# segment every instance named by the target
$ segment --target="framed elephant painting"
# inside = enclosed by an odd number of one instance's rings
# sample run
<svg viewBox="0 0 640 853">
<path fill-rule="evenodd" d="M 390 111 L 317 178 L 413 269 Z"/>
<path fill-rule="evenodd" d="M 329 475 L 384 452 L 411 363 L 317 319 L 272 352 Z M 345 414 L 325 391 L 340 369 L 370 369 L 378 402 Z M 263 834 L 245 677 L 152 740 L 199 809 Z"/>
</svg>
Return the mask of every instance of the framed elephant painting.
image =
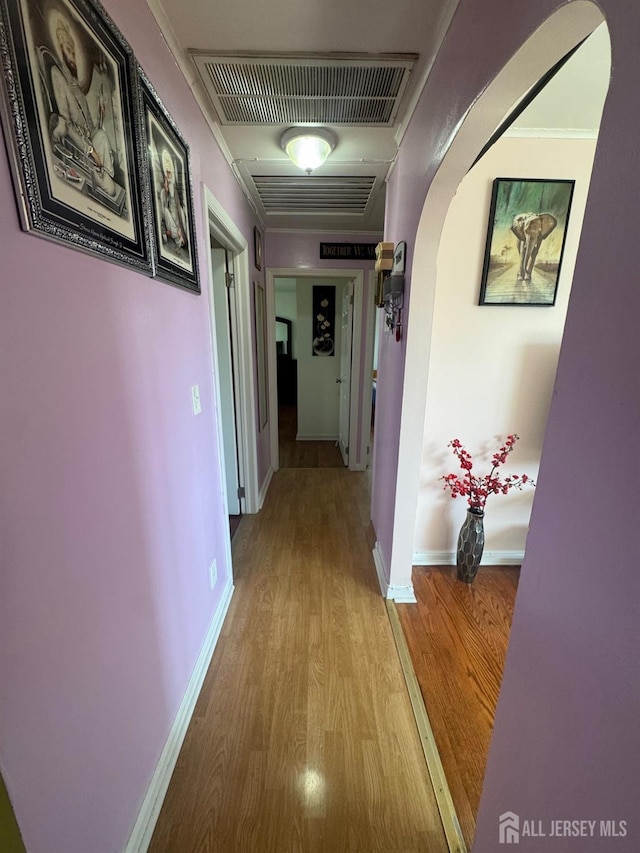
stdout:
<svg viewBox="0 0 640 853">
<path fill-rule="evenodd" d="M 494 180 L 480 294 L 479 305 L 516 305 L 553 306 L 556 300 L 574 184 L 573 180 L 498 178 Z"/>
</svg>

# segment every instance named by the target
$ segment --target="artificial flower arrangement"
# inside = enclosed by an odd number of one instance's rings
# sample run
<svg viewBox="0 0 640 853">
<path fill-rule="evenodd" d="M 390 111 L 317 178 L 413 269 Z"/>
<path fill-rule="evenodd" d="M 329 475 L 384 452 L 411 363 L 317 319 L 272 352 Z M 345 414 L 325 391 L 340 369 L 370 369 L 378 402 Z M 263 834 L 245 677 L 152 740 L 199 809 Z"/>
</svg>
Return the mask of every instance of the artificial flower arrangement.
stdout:
<svg viewBox="0 0 640 853">
<path fill-rule="evenodd" d="M 536 486 L 534 482 L 527 474 L 513 474 L 503 479 L 497 473 L 499 467 L 504 464 L 512 451 L 519 436 L 515 434 L 509 434 L 504 443 L 492 457 L 492 467 L 489 473 L 481 477 L 473 474 L 473 458 L 458 439 L 453 439 L 449 444 L 454 454 L 459 461 L 460 467 L 465 473 L 461 476 L 454 473 L 447 474 L 440 478 L 444 481 L 444 489 L 450 491 L 453 498 L 460 496 L 466 497 L 470 510 L 477 514 L 483 514 L 487 498 L 491 494 L 507 494 L 510 490 L 515 488 L 521 490 L 524 485 Z"/>
</svg>

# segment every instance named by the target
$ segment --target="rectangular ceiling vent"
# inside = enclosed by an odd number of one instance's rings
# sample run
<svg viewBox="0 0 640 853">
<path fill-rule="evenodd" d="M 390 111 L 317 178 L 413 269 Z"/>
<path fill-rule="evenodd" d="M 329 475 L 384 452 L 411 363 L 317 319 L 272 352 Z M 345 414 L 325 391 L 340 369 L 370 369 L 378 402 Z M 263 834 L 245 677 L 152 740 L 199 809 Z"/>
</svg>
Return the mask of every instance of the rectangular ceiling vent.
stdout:
<svg viewBox="0 0 640 853">
<path fill-rule="evenodd" d="M 312 176 L 252 176 L 256 189 L 267 214 L 351 214 L 360 215 L 364 214 L 375 184 L 376 177 L 341 176 L 335 177 L 310 175 Z"/>
<path fill-rule="evenodd" d="M 191 53 L 222 125 L 292 125 L 304 123 L 364 126 L 393 126 L 416 56 L 412 54 L 393 58 L 373 58 L 369 55 L 348 59 L 326 58 L 222 56 L 196 52 Z"/>
</svg>

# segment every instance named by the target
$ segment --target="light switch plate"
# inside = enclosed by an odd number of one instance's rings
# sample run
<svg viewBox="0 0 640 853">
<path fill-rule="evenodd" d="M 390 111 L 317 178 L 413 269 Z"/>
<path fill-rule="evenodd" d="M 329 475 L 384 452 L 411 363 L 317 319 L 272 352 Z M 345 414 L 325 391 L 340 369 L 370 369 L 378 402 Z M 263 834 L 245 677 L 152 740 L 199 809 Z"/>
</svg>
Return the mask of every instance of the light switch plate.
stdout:
<svg viewBox="0 0 640 853">
<path fill-rule="evenodd" d="M 201 413 L 202 409 L 200 397 L 199 384 L 191 386 L 193 411 L 194 415 Z"/>
</svg>

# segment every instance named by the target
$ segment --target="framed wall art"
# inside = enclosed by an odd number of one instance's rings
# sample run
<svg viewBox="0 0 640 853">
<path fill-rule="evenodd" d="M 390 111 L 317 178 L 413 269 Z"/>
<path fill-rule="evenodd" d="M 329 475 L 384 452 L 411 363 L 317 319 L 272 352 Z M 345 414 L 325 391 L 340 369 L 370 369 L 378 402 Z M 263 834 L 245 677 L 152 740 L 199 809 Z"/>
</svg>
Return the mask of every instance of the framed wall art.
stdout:
<svg viewBox="0 0 640 853">
<path fill-rule="evenodd" d="M 335 345 L 336 289 L 335 285 L 312 285 L 312 307 L 313 315 L 312 322 L 313 330 L 312 355 L 326 357 L 335 355 Z"/>
<path fill-rule="evenodd" d="M 152 203 L 153 218 L 153 274 L 166 281 L 199 293 L 200 287 L 197 253 L 189 149 L 172 119 L 143 71 L 139 69 L 140 87 L 149 184 Z"/>
<path fill-rule="evenodd" d="M 260 230 L 256 227 L 254 227 L 254 262 L 255 266 L 258 271 L 262 270 L 263 259 L 262 236 Z"/>
<path fill-rule="evenodd" d="M 0 0 L 0 51 L 5 88 L 0 99 L 22 228 L 151 274 L 151 248 L 148 224 L 148 189 L 140 129 L 140 116 L 134 58 L 131 49 L 97 0 Z"/>
<path fill-rule="evenodd" d="M 480 305 L 522 305 L 551 306 L 555 304 L 574 185 L 574 180 L 499 178 L 494 180 L 480 294 Z"/>
</svg>

